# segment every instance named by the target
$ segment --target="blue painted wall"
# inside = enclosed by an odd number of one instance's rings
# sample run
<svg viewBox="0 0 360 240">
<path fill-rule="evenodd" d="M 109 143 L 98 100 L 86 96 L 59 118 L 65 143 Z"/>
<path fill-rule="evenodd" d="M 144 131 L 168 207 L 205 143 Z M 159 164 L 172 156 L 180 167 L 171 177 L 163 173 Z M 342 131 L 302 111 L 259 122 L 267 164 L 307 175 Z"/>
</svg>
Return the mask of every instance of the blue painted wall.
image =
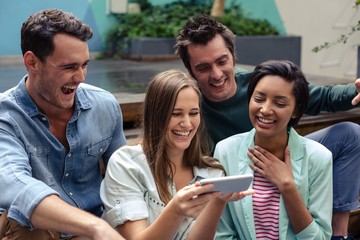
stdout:
<svg viewBox="0 0 360 240">
<path fill-rule="evenodd" d="M 108 29 L 115 24 L 115 20 L 114 16 L 108 13 L 107 6 L 107 0 L 0 0 L 0 56 L 21 55 L 20 44 L 20 31 L 22 23 L 33 13 L 46 8 L 56 8 L 71 12 L 90 26 L 94 32 L 94 36 L 89 42 L 90 51 L 102 51 L 105 47 L 105 39 Z M 274 0 L 235 0 L 240 3 L 244 11 L 254 18 L 263 18 L 267 19 L 272 23 L 276 25 L 282 34 L 286 34 L 285 28 L 277 8 Z M 149 0 L 150 3 L 158 5 L 173 2 L 173 0 Z M 227 6 L 230 6 L 231 0 L 227 0 Z M 136 0 L 132 0 L 128 2 L 136 2 Z"/>
<path fill-rule="evenodd" d="M 24 0 L 0 0 L 0 30 L 1 34 L 0 43 L 0 56 L 13 55 L 21 55 L 20 44 L 20 31 L 22 24 L 32 13 L 48 8 L 57 8 L 69 12 L 71 12 L 90 26 L 94 32 L 92 39 L 89 42 L 90 51 L 98 51 L 103 49 L 106 32 L 115 22 L 114 18 L 111 14 L 107 14 L 105 0 Z"/>
</svg>

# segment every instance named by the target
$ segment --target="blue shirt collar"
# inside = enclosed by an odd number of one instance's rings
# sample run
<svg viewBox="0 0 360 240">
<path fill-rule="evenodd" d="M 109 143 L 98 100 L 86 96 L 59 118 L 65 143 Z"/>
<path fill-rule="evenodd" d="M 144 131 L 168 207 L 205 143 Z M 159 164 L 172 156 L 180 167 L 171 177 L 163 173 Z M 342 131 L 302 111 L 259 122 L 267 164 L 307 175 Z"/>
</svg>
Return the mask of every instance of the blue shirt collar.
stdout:
<svg viewBox="0 0 360 240">
<path fill-rule="evenodd" d="M 17 86 L 12 89 L 8 90 L 13 92 L 11 94 L 19 106 L 31 117 L 42 114 L 35 103 L 34 102 L 31 98 L 26 89 L 25 80 L 26 82 L 27 76 L 27 75 L 22 78 L 22 79 Z M 85 94 L 83 89 L 82 88 L 83 83 L 81 84 L 80 84 L 75 94 L 75 110 L 74 115 L 77 115 L 81 112 L 78 111 L 90 109 L 92 106 L 88 98 Z"/>
</svg>

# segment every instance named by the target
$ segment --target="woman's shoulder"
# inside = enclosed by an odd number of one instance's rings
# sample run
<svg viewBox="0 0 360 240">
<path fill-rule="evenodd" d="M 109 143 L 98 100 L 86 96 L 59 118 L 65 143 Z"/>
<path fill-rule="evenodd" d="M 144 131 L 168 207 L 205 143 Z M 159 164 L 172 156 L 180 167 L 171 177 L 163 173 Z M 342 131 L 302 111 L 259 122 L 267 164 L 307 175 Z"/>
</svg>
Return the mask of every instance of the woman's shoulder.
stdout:
<svg viewBox="0 0 360 240">
<path fill-rule="evenodd" d="M 305 147 L 309 153 L 309 151 L 314 152 L 316 152 L 320 154 L 320 155 L 325 154 L 327 154 L 331 155 L 332 154 L 330 150 L 320 143 L 316 141 L 305 137 L 301 137 Z"/>
<path fill-rule="evenodd" d="M 300 151 L 299 146 L 301 146 L 302 145 L 307 154 L 316 155 L 322 155 L 325 157 L 331 157 L 332 155 L 331 151 L 329 150 L 324 146 L 318 142 L 308 138 L 300 135 L 292 128 L 290 132 L 289 144 L 292 145 L 292 150 Z"/>
<path fill-rule="evenodd" d="M 113 153 L 109 161 L 110 165 L 111 163 L 112 162 L 116 162 L 118 164 L 127 165 L 131 164 L 142 165 L 145 163 L 147 163 L 145 155 L 142 148 L 141 144 L 138 144 L 134 145 L 125 145 L 121 147 Z"/>
<path fill-rule="evenodd" d="M 225 175 L 224 171 L 222 169 L 213 167 L 205 167 L 201 168 L 194 166 L 194 173 L 195 175 L 200 177 L 201 178 L 207 178 L 220 177 Z"/>
<path fill-rule="evenodd" d="M 220 141 L 216 144 L 216 148 L 228 148 L 232 146 L 236 146 L 241 144 L 244 140 L 251 139 L 252 131 L 248 132 L 233 135 L 224 139 Z"/>
</svg>

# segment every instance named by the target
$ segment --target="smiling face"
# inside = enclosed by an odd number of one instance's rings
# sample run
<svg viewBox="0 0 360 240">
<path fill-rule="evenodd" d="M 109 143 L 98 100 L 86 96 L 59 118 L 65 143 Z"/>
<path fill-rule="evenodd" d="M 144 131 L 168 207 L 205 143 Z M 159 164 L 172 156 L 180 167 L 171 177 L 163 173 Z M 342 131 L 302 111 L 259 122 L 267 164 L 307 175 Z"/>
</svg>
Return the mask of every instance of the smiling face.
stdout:
<svg viewBox="0 0 360 240">
<path fill-rule="evenodd" d="M 232 97 L 235 93 L 237 89 L 234 72 L 234 57 L 226 46 L 222 37 L 219 34 L 205 45 L 197 44 L 190 44 L 187 49 L 190 61 L 191 72 L 198 83 L 203 95 L 209 100 L 215 102 L 223 101 Z"/>
<path fill-rule="evenodd" d="M 268 75 L 259 80 L 250 99 L 249 106 L 249 113 L 250 119 L 256 131 L 256 137 L 261 138 L 263 137 L 267 139 L 272 138 L 283 137 L 287 138 L 287 127 L 291 118 L 295 117 L 295 106 L 296 100 L 293 92 L 294 82 L 288 82 L 278 76 Z"/>
<path fill-rule="evenodd" d="M 189 146 L 200 124 L 200 116 L 199 97 L 197 93 L 192 87 L 187 87 L 179 91 L 172 113 L 167 129 L 166 137 L 167 147 L 170 150 L 181 151 L 185 151 Z"/>
<path fill-rule="evenodd" d="M 87 66 L 89 61 L 89 53 L 87 43 L 67 34 L 57 34 L 54 38 L 54 42 L 55 48 L 53 53 L 42 62 L 34 55 L 30 52 L 27 52 L 24 56 L 25 61 L 27 61 L 27 67 L 29 74 L 26 84 L 29 94 L 39 107 L 45 112 L 49 109 L 57 108 L 60 109 L 71 109 L 74 104 L 75 91 L 80 83 L 84 82 L 87 70 Z"/>
</svg>

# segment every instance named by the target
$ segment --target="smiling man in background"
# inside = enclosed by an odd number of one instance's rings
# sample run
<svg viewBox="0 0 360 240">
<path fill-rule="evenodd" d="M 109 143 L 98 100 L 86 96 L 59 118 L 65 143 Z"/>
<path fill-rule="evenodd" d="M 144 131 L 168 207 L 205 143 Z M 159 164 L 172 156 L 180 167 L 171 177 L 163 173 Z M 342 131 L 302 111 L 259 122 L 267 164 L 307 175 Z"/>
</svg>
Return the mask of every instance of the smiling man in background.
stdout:
<svg viewBox="0 0 360 240">
<path fill-rule="evenodd" d="M 221 140 L 238 133 L 250 131 L 252 127 L 249 117 L 247 94 L 248 85 L 252 72 L 243 72 L 235 68 L 235 52 L 234 48 L 235 36 L 228 28 L 217 21 L 207 16 L 198 16 L 189 20 L 179 33 L 175 46 L 177 55 L 181 58 L 188 71 L 197 81 L 204 97 L 202 103 L 204 119 L 210 136 L 215 144 Z M 358 199 L 360 184 L 360 125 L 349 122 L 342 122 L 305 136 L 322 144 L 332 152 L 334 161 L 333 166 L 333 216 L 332 221 L 333 239 L 347 239 L 347 234 L 349 217 L 352 210 L 360 207 Z M 327 111 L 331 112 L 348 110 L 354 107 L 359 101 L 360 79 L 356 79 L 355 84 L 326 86 L 315 86 L 310 84 L 309 89 L 310 98 L 306 114 L 315 115 L 322 111 Z"/>
</svg>

